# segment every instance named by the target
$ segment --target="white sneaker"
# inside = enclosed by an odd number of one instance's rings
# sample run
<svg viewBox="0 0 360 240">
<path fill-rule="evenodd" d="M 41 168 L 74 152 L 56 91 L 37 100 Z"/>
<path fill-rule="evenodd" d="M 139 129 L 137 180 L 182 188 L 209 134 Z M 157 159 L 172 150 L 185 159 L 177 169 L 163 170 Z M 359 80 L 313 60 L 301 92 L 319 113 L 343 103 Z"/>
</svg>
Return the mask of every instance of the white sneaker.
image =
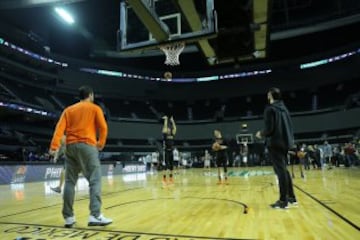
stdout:
<svg viewBox="0 0 360 240">
<path fill-rule="evenodd" d="M 67 228 L 71 228 L 76 222 L 75 217 L 73 216 L 71 217 L 69 217 L 65 218 L 65 225 L 63 225 Z"/>
<path fill-rule="evenodd" d="M 112 223 L 112 219 L 109 219 L 105 217 L 101 214 L 97 217 L 90 215 L 89 219 L 88 226 L 104 226 L 108 225 Z"/>
</svg>

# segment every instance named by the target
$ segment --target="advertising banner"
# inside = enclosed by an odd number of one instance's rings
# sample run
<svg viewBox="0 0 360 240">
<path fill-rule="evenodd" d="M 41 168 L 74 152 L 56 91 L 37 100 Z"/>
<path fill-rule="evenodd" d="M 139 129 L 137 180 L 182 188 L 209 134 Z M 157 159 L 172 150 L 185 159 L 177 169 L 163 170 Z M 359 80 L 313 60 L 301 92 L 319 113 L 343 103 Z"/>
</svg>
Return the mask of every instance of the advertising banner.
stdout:
<svg viewBox="0 0 360 240">
<path fill-rule="evenodd" d="M 51 180 L 55 180 L 59 179 L 63 166 L 54 164 L 49 164 L 45 165 L 6 165 L 0 166 L 0 184 L 12 184 L 30 182 L 44 181 Z M 102 164 L 102 175 L 105 176 L 117 175 L 121 174 L 145 172 L 146 169 L 144 164 L 141 162 L 124 162 L 120 164 Z"/>
</svg>

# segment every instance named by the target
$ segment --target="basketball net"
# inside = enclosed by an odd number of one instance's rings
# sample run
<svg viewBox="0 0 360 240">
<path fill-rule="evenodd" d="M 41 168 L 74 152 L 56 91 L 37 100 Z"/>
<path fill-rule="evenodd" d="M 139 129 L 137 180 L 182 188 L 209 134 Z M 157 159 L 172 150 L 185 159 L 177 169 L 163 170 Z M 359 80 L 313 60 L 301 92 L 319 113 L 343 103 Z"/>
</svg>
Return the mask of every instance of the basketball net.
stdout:
<svg viewBox="0 0 360 240">
<path fill-rule="evenodd" d="M 178 43 L 173 43 L 162 45 L 159 46 L 160 49 L 165 53 L 166 57 L 164 64 L 172 66 L 175 66 L 180 65 L 179 57 L 181 53 L 184 50 L 185 46 L 185 42 L 176 42 Z"/>
</svg>

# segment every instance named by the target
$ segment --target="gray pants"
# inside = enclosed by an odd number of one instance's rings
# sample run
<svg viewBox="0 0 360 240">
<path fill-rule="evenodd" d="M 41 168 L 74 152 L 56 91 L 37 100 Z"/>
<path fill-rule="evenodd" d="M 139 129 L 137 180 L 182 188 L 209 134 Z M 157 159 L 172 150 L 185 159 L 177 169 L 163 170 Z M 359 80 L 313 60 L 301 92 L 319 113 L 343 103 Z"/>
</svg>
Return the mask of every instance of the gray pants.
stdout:
<svg viewBox="0 0 360 240">
<path fill-rule="evenodd" d="M 80 171 L 88 181 L 90 190 L 90 214 L 96 217 L 100 215 L 101 209 L 101 177 L 102 177 L 99 157 L 99 153 L 96 147 L 83 143 L 76 143 L 67 145 L 66 154 L 66 163 L 65 182 L 63 198 L 63 208 L 62 213 L 64 218 L 70 217 L 74 216 L 73 208 L 75 193 L 75 186 L 77 182 Z"/>
</svg>

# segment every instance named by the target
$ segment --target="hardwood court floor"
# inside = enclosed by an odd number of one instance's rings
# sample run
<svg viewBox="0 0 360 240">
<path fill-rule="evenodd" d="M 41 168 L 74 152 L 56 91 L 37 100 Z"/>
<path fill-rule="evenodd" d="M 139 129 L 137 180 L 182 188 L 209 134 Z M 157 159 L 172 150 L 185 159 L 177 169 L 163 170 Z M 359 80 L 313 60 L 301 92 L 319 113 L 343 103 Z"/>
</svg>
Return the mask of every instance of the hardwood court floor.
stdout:
<svg viewBox="0 0 360 240">
<path fill-rule="evenodd" d="M 216 171 L 207 172 L 202 169 L 194 169 L 180 170 L 176 176 L 174 185 L 162 189 L 161 175 L 155 172 L 150 173 L 118 175 L 103 178 L 103 213 L 114 220 L 114 224 L 104 227 L 88 227 L 88 193 L 86 180 L 79 181 L 75 203 L 76 225 L 71 229 L 63 228 L 63 220 L 61 216 L 62 199 L 60 194 L 51 192 L 49 187 L 57 185 L 57 181 L 7 185 L 0 186 L 0 239 L 42 239 L 105 239 L 140 240 L 229 239 L 360 239 L 360 168 L 338 168 L 331 170 L 311 170 L 306 172 L 306 178 L 302 179 L 297 176 L 294 180 L 295 191 L 299 203 L 298 207 L 285 210 L 275 210 L 268 206 L 278 198 L 278 187 L 271 167 L 257 167 L 253 168 L 229 168 L 229 185 L 217 185 Z"/>
</svg>

